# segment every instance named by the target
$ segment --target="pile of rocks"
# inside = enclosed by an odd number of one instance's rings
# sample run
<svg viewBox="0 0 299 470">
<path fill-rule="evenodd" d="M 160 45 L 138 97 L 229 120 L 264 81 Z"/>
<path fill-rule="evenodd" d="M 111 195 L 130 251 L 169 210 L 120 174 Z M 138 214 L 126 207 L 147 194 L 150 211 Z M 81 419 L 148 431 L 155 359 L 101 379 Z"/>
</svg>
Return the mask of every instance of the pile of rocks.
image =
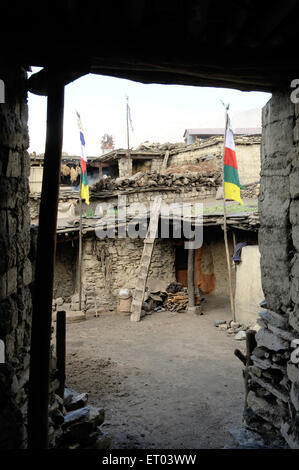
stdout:
<svg viewBox="0 0 299 470">
<path fill-rule="evenodd" d="M 251 357 L 253 365 L 249 367 L 249 391 L 247 403 L 248 407 L 245 414 L 247 425 L 254 430 L 273 432 L 283 436 L 289 445 L 294 448 L 298 448 L 299 436 L 298 424 L 299 420 L 299 378 L 298 355 L 298 345 L 299 341 L 288 324 L 288 318 L 291 313 L 287 312 L 283 315 L 267 309 L 260 312 L 258 322 L 261 327 L 255 336 L 257 344 Z"/>
<path fill-rule="evenodd" d="M 168 187 L 180 189 L 185 186 L 192 187 L 215 187 L 215 188 L 221 184 L 221 172 L 207 169 L 199 173 L 187 173 L 183 174 L 177 173 L 160 174 L 156 173 L 144 173 L 140 172 L 128 178 L 123 177 L 114 179 L 109 177 L 109 178 L 102 179 L 94 184 L 91 188 L 91 193 L 95 194 L 102 191 L 112 191 L 141 188 L 159 188 Z"/>
<path fill-rule="evenodd" d="M 250 329 L 250 330 L 254 330 L 256 331 L 260 328 L 259 325 L 254 324 L 254 325 L 249 326 L 241 324 L 232 320 L 231 321 L 221 320 L 217 320 L 219 321 L 215 321 L 215 327 L 217 327 L 219 331 L 224 331 L 226 332 L 228 336 L 233 336 L 235 340 L 241 341 L 246 339 L 246 331 Z"/>
<path fill-rule="evenodd" d="M 50 426 L 49 439 L 51 448 L 84 449 L 94 448 L 95 449 L 109 449 L 111 442 L 110 437 L 103 433 L 100 427 L 104 421 L 105 415 L 103 409 L 98 409 L 87 404 L 88 402 L 88 395 L 85 393 L 79 394 L 71 389 L 65 389 L 64 400 L 55 394 L 55 400 L 50 404 L 49 411 L 49 420 Z"/>
<path fill-rule="evenodd" d="M 139 151 L 160 151 L 162 152 L 168 150 L 174 150 L 180 148 L 186 147 L 186 145 L 184 142 L 174 143 L 169 143 L 169 142 L 161 144 L 162 143 L 151 143 L 147 141 L 145 141 L 145 142 L 136 147 L 134 150 Z"/>
<path fill-rule="evenodd" d="M 133 150 L 146 151 L 160 151 L 164 152 L 168 150 L 172 152 L 180 152 L 190 151 L 207 146 L 211 146 L 218 143 L 223 144 L 223 135 L 220 136 L 213 136 L 207 139 L 197 140 L 191 144 L 186 144 L 185 142 L 171 143 L 151 143 L 147 141 L 141 144 Z M 235 135 L 235 144 L 241 144 L 245 145 L 260 144 L 261 142 L 261 135 Z"/>
<path fill-rule="evenodd" d="M 255 183 L 255 184 L 248 185 L 244 188 L 246 189 L 241 189 L 241 197 L 244 198 L 250 198 L 254 199 L 258 198 L 260 190 L 260 185 L 259 183 Z"/>
</svg>

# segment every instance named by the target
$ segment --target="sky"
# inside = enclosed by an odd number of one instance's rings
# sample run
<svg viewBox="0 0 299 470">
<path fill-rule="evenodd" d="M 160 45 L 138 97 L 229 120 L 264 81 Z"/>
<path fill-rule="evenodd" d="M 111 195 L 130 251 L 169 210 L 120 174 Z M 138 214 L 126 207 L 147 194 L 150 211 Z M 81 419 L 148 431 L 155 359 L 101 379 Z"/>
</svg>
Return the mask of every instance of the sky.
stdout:
<svg viewBox="0 0 299 470">
<path fill-rule="evenodd" d="M 126 148 L 127 144 L 126 115 L 126 95 L 128 95 L 134 132 L 130 132 L 130 147 L 133 148 L 146 141 L 163 143 L 168 142 L 183 142 L 183 135 L 186 128 L 215 127 L 224 127 L 224 109 L 220 101 L 230 104 L 232 122 L 234 127 L 257 127 L 261 125 L 261 109 L 271 97 L 270 93 L 252 92 L 244 92 L 229 89 L 173 85 L 143 84 L 128 80 L 89 74 L 65 86 L 64 132 L 63 151 L 71 155 L 80 155 L 80 143 L 75 110 L 80 113 L 86 142 L 86 155 L 95 156 L 101 154 L 100 140 L 105 133 L 114 135 L 115 148 Z M 29 152 L 43 153 L 45 147 L 46 125 L 46 97 L 35 95 L 29 93 L 28 101 L 29 109 L 29 129 L 30 143 Z M 32 73 L 36 72 L 41 69 L 34 67 Z"/>
</svg>

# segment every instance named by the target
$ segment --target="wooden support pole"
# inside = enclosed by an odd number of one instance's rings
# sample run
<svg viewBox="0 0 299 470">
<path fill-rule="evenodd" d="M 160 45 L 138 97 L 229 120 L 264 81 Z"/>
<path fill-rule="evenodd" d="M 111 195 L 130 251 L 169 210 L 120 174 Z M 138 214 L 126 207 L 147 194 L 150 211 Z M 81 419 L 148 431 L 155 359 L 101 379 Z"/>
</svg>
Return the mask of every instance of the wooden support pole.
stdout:
<svg viewBox="0 0 299 470">
<path fill-rule="evenodd" d="M 53 283 L 56 245 L 56 231 L 60 173 L 63 132 L 64 88 L 63 83 L 53 74 L 49 82 L 47 109 L 47 128 L 42 189 L 39 217 L 39 225 L 35 277 L 35 287 L 33 301 L 30 369 L 29 386 L 28 425 L 28 446 L 32 449 L 48 449 L 48 411 L 49 389 L 49 368 L 52 310 Z"/>
<path fill-rule="evenodd" d="M 129 131 L 129 109 L 128 96 L 126 96 L 127 103 L 126 110 L 126 117 L 127 135 L 127 157 L 130 158 L 131 158 L 130 146 Z"/>
<path fill-rule="evenodd" d="M 228 114 L 226 111 L 226 118 L 224 138 L 223 153 L 223 208 L 224 212 L 223 221 L 223 227 L 225 247 L 227 263 L 228 275 L 229 292 L 230 296 L 230 301 L 232 317 L 233 321 L 236 321 L 235 314 L 235 309 L 233 291 L 232 283 L 231 266 L 231 261 L 229 251 L 228 241 L 227 234 L 227 222 L 226 203 L 225 192 L 224 169 L 224 163 L 225 149 L 226 137 L 228 125 Z"/>
<path fill-rule="evenodd" d="M 189 298 L 188 307 L 189 309 L 195 307 L 195 292 L 194 277 L 194 273 L 195 253 L 195 249 L 191 248 L 188 251 L 188 300 Z"/>
<path fill-rule="evenodd" d="M 58 379 L 60 384 L 57 393 L 64 400 L 65 376 L 65 371 L 66 349 L 66 311 L 57 311 L 56 324 L 56 364 L 58 372 Z"/>
<path fill-rule="evenodd" d="M 251 356 L 253 351 L 256 346 L 256 341 L 255 337 L 256 331 L 254 330 L 247 330 L 246 333 L 246 361 L 244 373 L 245 389 L 245 410 L 247 407 L 247 403 L 248 389 L 248 385 L 249 375 L 248 368 L 252 363 Z"/>
<path fill-rule="evenodd" d="M 246 357 L 239 349 L 235 349 L 234 351 L 234 355 L 239 359 L 240 359 L 243 364 L 246 365 Z"/>
<path fill-rule="evenodd" d="M 161 168 L 162 171 L 166 169 L 168 164 L 169 156 L 170 153 L 169 150 L 167 150 L 164 157 Z"/>
</svg>

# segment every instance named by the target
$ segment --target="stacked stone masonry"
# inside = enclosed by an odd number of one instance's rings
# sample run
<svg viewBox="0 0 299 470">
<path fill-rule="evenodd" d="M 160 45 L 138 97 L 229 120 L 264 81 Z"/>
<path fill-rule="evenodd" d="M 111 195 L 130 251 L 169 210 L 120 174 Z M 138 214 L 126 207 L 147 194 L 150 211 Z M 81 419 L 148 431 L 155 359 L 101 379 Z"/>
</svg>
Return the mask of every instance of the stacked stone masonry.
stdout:
<svg viewBox="0 0 299 470">
<path fill-rule="evenodd" d="M 272 98 L 263 109 L 263 128 L 261 184 L 259 200 L 260 220 L 259 242 L 261 257 L 261 266 L 262 284 L 267 308 L 261 312 L 259 321 L 261 328 L 256 335 L 257 346 L 253 352 L 252 359 L 253 363 L 249 370 L 250 378 L 248 400 L 248 408 L 245 414 L 248 425 L 262 432 L 275 432 L 278 436 L 282 436 L 290 447 L 299 448 L 299 358 L 293 340 L 299 337 L 299 247 L 298 243 L 299 211 L 299 152 L 299 108 L 291 103 L 289 92 L 273 94 Z"/>
<path fill-rule="evenodd" d="M 24 447 L 26 443 L 27 384 L 29 375 L 29 358 L 32 302 L 31 295 L 31 286 L 32 276 L 30 232 L 29 195 L 28 179 L 30 168 L 30 163 L 28 153 L 27 105 L 25 84 L 26 78 L 26 71 L 19 67 L 14 68 L 1 68 L 1 78 L 5 84 L 5 103 L 0 105 L 0 182 L 1 186 L 0 205 L 0 234 L 1 255 L 0 264 L 0 337 L 5 343 L 5 364 L 0 364 L 0 448 L 11 448 Z"/>
<path fill-rule="evenodd" d="M 87 315 L 95 314 L 95 306 L 101 311 L 114 310 L 117 308 L 119 297 L 119 290 L 122 288 L 127 288 L 134 292 L 136 280 L 136 273 L 139 267 L 143 248 L 143 239 L 107 239 L 99 240 L 95 238 L 86 239 L 83 248 L 83 284 L 85 295 L 85 307 Z M 173 245 L 167 240 L 158 239 L 155 244 L 153 255 L 149 271 L 149 280 L 154 279 L 160 279 L 168 283 L 175 281 L 174 250 Z"/>
<path fill-rule="evenodd" d="M 223 136 L 218 136 L 216 137 L 212 137 L 196 144 L 191 145 L 185 149 L 183 148 L 171 151 L 167 166 L 178 166 L 188 164 L 193 164 L 198 161 L 203 160 L 211 160 L 217 162 L 220 168 L 222 164 L 223 148 Z M 260 136 L 235 136 L 236 151 L 238 158 L 238 167 L 240 180 L 242 184 L 248 184 L 259 180 L 260 174 Z"/>
<path fill-rule="evenodd" d="M 33 277 L 36 248 L 37 230 L 30 227 L 29 186 L 30 158 L 27 152 L 29 141 L 27 124 L 28 118 L 26 83 L 27 73 L 22 67 L 12 67 L 10 68 L 1 68 L 1 78 L 5 84 L 5 103 L 0 105 L 0 182 L 1 186 L 0 203 L 0 246 L 1 250 L 0 267 L 0 338 L 5 344 L 5 363 L 0 365 L 0 449 L 27 448 L 27 418 L 31 331 Z M 49 446 L 53 447 L 60 432 L 60 423 L 52 419 L 59 405 L 56 393 L 59 383 L 57 379 L 56 360 L 51 352 L 50 365 L 49 417 Z"/>
</svg>

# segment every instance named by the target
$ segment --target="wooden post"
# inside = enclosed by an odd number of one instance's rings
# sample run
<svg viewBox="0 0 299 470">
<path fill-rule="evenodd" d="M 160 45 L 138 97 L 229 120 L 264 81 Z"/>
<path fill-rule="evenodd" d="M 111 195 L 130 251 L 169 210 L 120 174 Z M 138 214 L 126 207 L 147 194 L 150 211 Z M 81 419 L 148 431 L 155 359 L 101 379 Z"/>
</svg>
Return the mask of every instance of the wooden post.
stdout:
<svg viewBox="0 0 299 470">
<path fill-rule="evenodd" d="M 66 347 L 66 311 L 58 311 L 56 319 L 56 355 L 58 375 L 59 382 L 60 384 L 57 393 L 62 399 L 64 398 L 65 378 L 65 369 Z"/>
<path fill-rule="evenodd" d="M 127 144 L 128 153 L 127 155 L 129 159 L 131 155 L 130 153 L 130 149 L 129 134 L 129 111 L 128 96 L 126 96 L 127 103 L 126 112 L 126 117 L 127 133 Z"/>
<path fill-rule="evenodd" d="M 188 304 L 188 308 L 194 308 L 195 306 L 195 294 L 194 277 L 194 273 L 195 253 L 195 249 L 191 248 L 188 251 L 188 300 L 189 298 Z"/>
<path fill-rule="evenodd" d="M 245 391 L 245 410 L 247 407 L 248 385 L 249 375 L 248 371 L 248 367 L 252 364 L 251 356 L 253 351 L 256 346 L 256 341 L 255 337 L 256 331 L 254 330 L 247 330 L 246 333 L 246 360 L 244 373 Z"/>
<path fill-rule="evenodd" d="M 228 277 L 229 289 L 230 297 L 230 301 L 232 317 L 233 321 L 235 321 L 235 310 L 233 292 L 232 282 L 231 269 L 231 261 L 229 251 L 227 233 L 226 207 L 225 191 L 224 170 L 224 162 L 225 150 L 226 136 L 228 124 L 228 114 L 226 109 L 226 118 L 224 138 L 223 153 L 223 211 L 224 209 L 223 224 L 224 237 L 226 256 L 227 261 Z"/>
<path fill-rule="evenodd" d="M 40 206 L 35 277 L 35 287 L 33 301 L 30 369 L 29 384 L 28 425 L 28 445 L 30 449 L 48 449 L 48 411 L 49 389 L 49 368 L 52 310 L 53 283 L 56 246 L 56 231 L 61 159 L 63 132 L 64 84 L 53 74 L 49 81 L 47 108 L 47 128 L 41 200 Z"/>
</svg>

